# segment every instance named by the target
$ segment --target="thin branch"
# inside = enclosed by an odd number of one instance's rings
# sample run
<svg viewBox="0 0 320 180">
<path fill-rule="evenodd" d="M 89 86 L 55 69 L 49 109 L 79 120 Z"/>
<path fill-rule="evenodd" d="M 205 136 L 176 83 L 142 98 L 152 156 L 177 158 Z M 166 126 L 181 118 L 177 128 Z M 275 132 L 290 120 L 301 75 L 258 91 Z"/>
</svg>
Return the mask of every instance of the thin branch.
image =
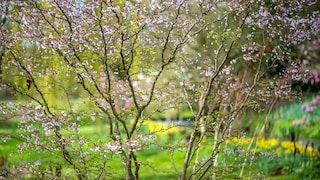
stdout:
<svg viewBox="0 0 320 180">
<path fill-rule="evenodd" d="M 203 103 L 195 119 L 195 126 L 190 138 L 187 150 L 186 158 L 185 159 L 183 171 L 180 177 L 180 179 L 184 179 L 186 175 L 188 169 L 193 156 L 195 152 L 193 149 L 194 149 L 194 144 L 196 137 L 196 132 L 199 126 L 199 121 L 202 116 L 205 116 L 205 105 L 206 105 L 212 90 L 212 85 L 213 83 L 216 79 L 229 58 L 229 56 L 234 45 L 236 41 L 237 40 L 233 40 L 229 46 L 228 51 L 227 51 L 225 56 L 221 63 L 218 67 L 216 72 L 215 73 L 211 78 L 205 90 L 205 95 Z M 251 4 L 249 3 L 247 7 L 247 12 L 240 26 L 240 28 L 242 28 L 246 19 L 248 16 L 250 12 L 250 8 Z"/>
<path fill-rule="evenodd" d="M 65 17 L 68 24 L 69 29 L 72 35 L 73 32 L 72 23 L 70 19 L 62 8 L 59 4 L 59 3 L 54 0 L 54 1 L 58 8 L 62 13 L 64 17 Z"/>
<path fill-rule="evenodd" d="M 54 31 L 55 33 L 56 31 L 56 34 L 60 36 L 60 33 L 54 25 L 48 20 L 43 12 L 43 11 L 39 6 L 37 2 L 35 2 L 35 6 L 39 11 L 41 15 L 44 19 Z"/>
<path fill-rule="evenodd" d="M 104 31 L 102 25 L 102 19 L 103 15 L 102 11 L 103 9 L 103 5 L 101 1 L 100 8 L 100 17 L 98 18 L 98 22 L 102 39 L 103 43 L 104 56 L 103 60 L 104 70 L 106 74 L 107 82 L 107 95 L 108 93 L 110 98 L 111 85 L 111 82 L 110 77 L 108 65 L 107 60 L 108 62 L 108 47 L 107 42 L 106 40 Z"/>
<path fill-rule="evenodd" d="M 83 148 L 82 142 L 81 144 L 80 141 L 79 131 L 76 130 L 75 132 L 77 140 L 77 145 L 78 143 L 80 153 L 80 157 L 82 161 L 83 167 L 84 172 L 82 173 L 86 176 L 88 176 L 87 171 L 86 158 L 85 160 Z M 66 96 L 69 108 L 73 119 L 77 119 L 74 113 L 73 108 L 71 104 L 70 96 L 67 89 L 63 86 L 61 85 L 60 87 L 62 88 Z"/>
<path fill-rule="evenodd" d="M 112 11 L 115 15 L 118 22 L 119 24 L 120 22 L 120 17 L 116 11 L 115 10 L 114 5 L 113 7 L 113 2 L 114 1 L 110 0 L 110 4 L 112 8 Z"/>
<path fill-rule="evenodd" d="M 40 96 L 42 100 L 43 103 L 40 103 L 40 105 L 46 109 L 45 114 L 50 115 L 49 117 L 52 118 L 56 117 L 55 116 L 55 114 L 51 112 L 50 108 L 46 99 L 43 93 L 38 86 L 32 74 L 21 62 L 14 54 L 10 49 L 10 53 L 23 71 L 28 74 L 28 77 L 35 88 L 37 92 Z M 69 152 L 66 147 L 66 143 L 64 138 L 63 137 L 60 132 L 60 128 L 59 126 L 55 126 L 55 130 L 54 132 L 59 141 L 62 151 L 64 159 L 72 166 L 77 173 L 78 176 L 81 180 L 82 175 L 78 172 L 78 169 L 74 163 L 71 157 Z M 35 101 L 38 102 L 40 101 Z"/>
<path fill-rule="evenodd" d="M 43 92 L 41 91 L 36 82 L 35 79 L 31 73 L 21 62 L 14 54 L 11 50 L 9 51 L 11 55 L 12 55 L 14 59 L 18 64 L 21 69 L 26 73 L 27 73 L 28 77 L 31 82 L 31 83 L 35 88 L 38 94 L 40 95 L 43 102 L 43 103 L 39 104 L 41 105 L 45 108 L 50 115 L 54 116 L 54 115 L 51 111 L 49 107 L 48 103 L 45 97 L 44 96 Z"/>
</svg>

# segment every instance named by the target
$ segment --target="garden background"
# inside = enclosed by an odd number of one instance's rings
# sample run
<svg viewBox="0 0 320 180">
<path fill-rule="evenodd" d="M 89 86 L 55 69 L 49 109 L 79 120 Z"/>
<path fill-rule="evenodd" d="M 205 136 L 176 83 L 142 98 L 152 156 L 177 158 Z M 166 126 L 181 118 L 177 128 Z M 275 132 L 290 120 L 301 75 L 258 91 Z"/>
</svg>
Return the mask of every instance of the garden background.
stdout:
<svg viewBox="0 0 320 180">
<path fill-rule="evenodd" d="M 85 0 L 2 0 L 0 4 L 1 39 L 0 50 L 0 179 L 218 179 L 319 179 L 320 119 L 320 74 L 320 28 L 319 1 L 314 0 L 296 1 L 244 0 L 222 1 L 193 0 L 189 1 L 179 0 L 164 1 L 160 0 L 101 0 L 97 1 Z"/>
</svg>

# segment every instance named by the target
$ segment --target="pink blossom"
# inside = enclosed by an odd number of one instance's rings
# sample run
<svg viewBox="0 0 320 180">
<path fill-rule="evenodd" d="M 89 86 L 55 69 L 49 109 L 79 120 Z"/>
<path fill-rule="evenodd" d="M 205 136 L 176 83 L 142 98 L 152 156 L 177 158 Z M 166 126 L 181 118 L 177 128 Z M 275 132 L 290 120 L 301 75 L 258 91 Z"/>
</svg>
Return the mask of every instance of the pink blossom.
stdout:
<svg viewBox="0 0 320 180">
<path fill-rule="evenodd" d="M 306 106 L 305 112 L 306 111 L 308 113 L 310 113 L 314 111 L 315 109 L 315 107 L 311 105 L 312 106 Z"/>
<path fill-rule="evenodd" d="M 106 143 L 106 149 L 109 151 L 116 153 L 120 153 L 121 151 L 122 149 L 123 151 L 122 145 L 121 147 L 120 142 L 117 141 L 115 144 L 109 143 L 111 142 Z"/>
<path fill-rule="evenodd" d="M 131 105 L 131 103 L 132 102 L 128 101 L 126 102 L 124 107 L 127 109 L 129 109 Z"/>
<path fill-rule="evenodd" d="M 301 120 L 302 124 L 303 123 L 305 122 L 307 118 L 306 115 L 304 115 Z"/>
<path fill-rule="evenodd" d="M 118 110 L 119 109 L 119 105 L 117 104 L 114 105 L 115 110 Z"/>
<path fill-rule="evenodd" d="M 121 87 L 121 83 L 120 80 L 116 82 L 116 86 L 119 87 Z"/>
<path fill-rule="evenodd" d="M 317 97 L 316 95 L 315 104 L 319 104 L 320 102 L 320 96 L 318 95 Z"/>
<path fill-rule="evenodd" d="M 299 126 L 301 123 L 301 121 L 297 120 L 296 120 L 292 122 L 292 125 L 295 126 Z"/>
<path fill-rule="evenodd" d="M 102 88 L 105 88 L 106 86 L 106 81 L 105 83 L 106 79 L 106 78 L 107 77 L 104 76 L 100 77 L 101 84 L 100 84 Z"/>
<path fill-rule="evenodd" d="M 294 126 L 298 126 L 301 125 L 305 123 L 307 119 L 306 115 L 304 115 L 301 120 L 296 120 L 292 122 L 293 127 Z"/>
<path fill-rule="evenodd" d="M 105 81 L 106 79 L 105 75 L 104 77 L 103 75 L 101 78 L 100 76 L 100 81 Z"/>
<path fill-rule="evenodd" d="M 314 111 L 315 109 L 315 107 L 312 103 L 310 106 L 305 104 L 301 106 L 303 107 L 302 108 L 305 112 L 309 113 Z"/>
<path fill-rule="evenodd" d="M 314 71 L 312 74 L 313 78 L 312 77 L 311 83 L 312 85 L 316 84 L 320 82 L 320 78 L 318 72 Z"/>
<path fill-rule="evenodd" d="M 320 40 L 315 40 L 313 41 L 312 42 L 312 43 L 314 51 L 319 51 L 320 49 L 320 42 L 319 44 Z"/>
<path fill-rule="evenodd" d="M 305 110 L 307 105 L 304 104 L 301 106 L 303 110 Z"/>
</svg>

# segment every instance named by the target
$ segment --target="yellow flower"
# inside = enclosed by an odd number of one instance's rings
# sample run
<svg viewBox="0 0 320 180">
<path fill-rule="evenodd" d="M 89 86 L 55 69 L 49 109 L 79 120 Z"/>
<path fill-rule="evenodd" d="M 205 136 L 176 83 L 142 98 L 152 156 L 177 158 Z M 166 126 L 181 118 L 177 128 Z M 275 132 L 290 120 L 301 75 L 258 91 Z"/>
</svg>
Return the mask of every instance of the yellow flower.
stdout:
<svg viewBox="0 0 320 180">
<path fill-rule="evenodd" d="M 232 143 L 242 145 L 246 145 L 250 144 L 250 143 L 252 140 L 252 138 L 248 137 L 241 138 L 233 137 L 231 140 Z M 229 142 L 231 141 L 226 141 Z"/>
<path fill-rule="evenodd" d="M 175 126 L 169 126 L 168 124 L 164 124 L 152 121 L 146 121 L 148 122 L 144 122 L 147 126 L 150 131 L 160 135 L 173 134 L 178 133 L 184 130 L 183 129 L 183 128 Z"/>
<path fill-rule="evenodd" d="M 279 144 L 278 140 L 274 138 L 270 139 L 260 138 L 262 139 L 259 139 L 257 143 L 258 147 L 265 149 L 268 149 L 278 146 Z"/>
<path fill-rule="evenodd" d="M 291 153 L 295 152 L 294 151 L 294 144 L 291 142 L 285 141 L 281 143 L 281 147 L 284 149 L 286 154 Z"/>
<path fill-rule="evenodd" d="M 297 152 L 301 153 L 305 153 L 310 156 L 315 156 L 319 155 L 319 151 L 318 150 L 311 147 L 310 146 L 306 147 L 305 148 L 305 144 L 304 146 L 301 141 L 297 142 L 294 145 L 294 142 L 290 142 L 287 141 L 283 142 L 282 141 L 281 146 L 284 150 L 285 148 L 285 153 L 294 153 L 295 149 L 296 149 Z"/>
</svg>

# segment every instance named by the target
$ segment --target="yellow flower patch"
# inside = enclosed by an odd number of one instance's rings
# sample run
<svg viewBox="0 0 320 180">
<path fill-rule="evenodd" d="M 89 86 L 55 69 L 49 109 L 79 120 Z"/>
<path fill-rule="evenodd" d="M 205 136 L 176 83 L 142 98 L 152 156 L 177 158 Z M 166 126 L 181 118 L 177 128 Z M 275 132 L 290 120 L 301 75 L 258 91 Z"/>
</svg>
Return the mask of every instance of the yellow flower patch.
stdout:
<svg viewBox="0 0 320 180">
<path fill-rule="evenodd" d="M 304 147 L 306 146 L 301 143 L 303 142 L 296 142 L 294 145 L 294 142 L 290 142 L 286 141 L 284 142 L 282 142 L 281 145 L 282 148 L 285 149 L 285 153 L 294 153 L 295 149 L 296 149 L 297 152 L 301 153 L 305 153 L 310 156 L 314 156 L 319 155 L 319 151 L 317 149 L 313 149 L 313 148 L 309 146 L 308 147 Z"/>
<path fill-rule="evenodd" d="M 278 139 L 272 138 L 271 139 L 259 138 L 257 142 L 257 147 L 267 150 L 269 150 L 278 147 L 277 150 L 279 152 L 283 152 L 287 154 L 292 153 L 294 153 L 295 150 L 295 148 L 298 153 L 304 153 L 310 156 L 315 156 L 319 155 L 319 151 L 318 150 L 311 147 L 310 146 L 306 147 L 302 143 L 301 141 L 295 143 L 288 141 L 284 141 L 280 143 Z M 227 140 L 227 143 L 232 143 L 236 145 L 241 145 L 241 146 L 245 145 L 249 145 L 253 139 L 249 137 L 241 138 L 240 138 L 235 137 L 230 140 Z"/>
<path fill-rule="evenodd" d="M 250 142 L 252 141 L 252 138 L 249 137 L 241 138 L 234 137 L 230 140 L 226 142 L 230 142 L 230 141 L 235 144 L 243 145 L 247 145 L 251 143 Z"/>
<path fill-rule="evenodd" d="M 277 147 L 279 145 L 279 141 L 278 140 L 274 138 L 270 139 L 260 138 L 262 139 L 259 139 L 257 143 L 258 147 L 265 149 L 269 149 L 275 147 Z"/>
<path fill-rule="evenodd" d="M 148 122 L 144 122 L 144 126 L 145 124 L 150 131 L 155 133 L 159 135 L 163 135 L 179 133 L 183 131 L 183 128 L 176 126 L 171 126 L 167 124 L 155 122 L 153 121 L 146 121 Z"/>
</svg>

